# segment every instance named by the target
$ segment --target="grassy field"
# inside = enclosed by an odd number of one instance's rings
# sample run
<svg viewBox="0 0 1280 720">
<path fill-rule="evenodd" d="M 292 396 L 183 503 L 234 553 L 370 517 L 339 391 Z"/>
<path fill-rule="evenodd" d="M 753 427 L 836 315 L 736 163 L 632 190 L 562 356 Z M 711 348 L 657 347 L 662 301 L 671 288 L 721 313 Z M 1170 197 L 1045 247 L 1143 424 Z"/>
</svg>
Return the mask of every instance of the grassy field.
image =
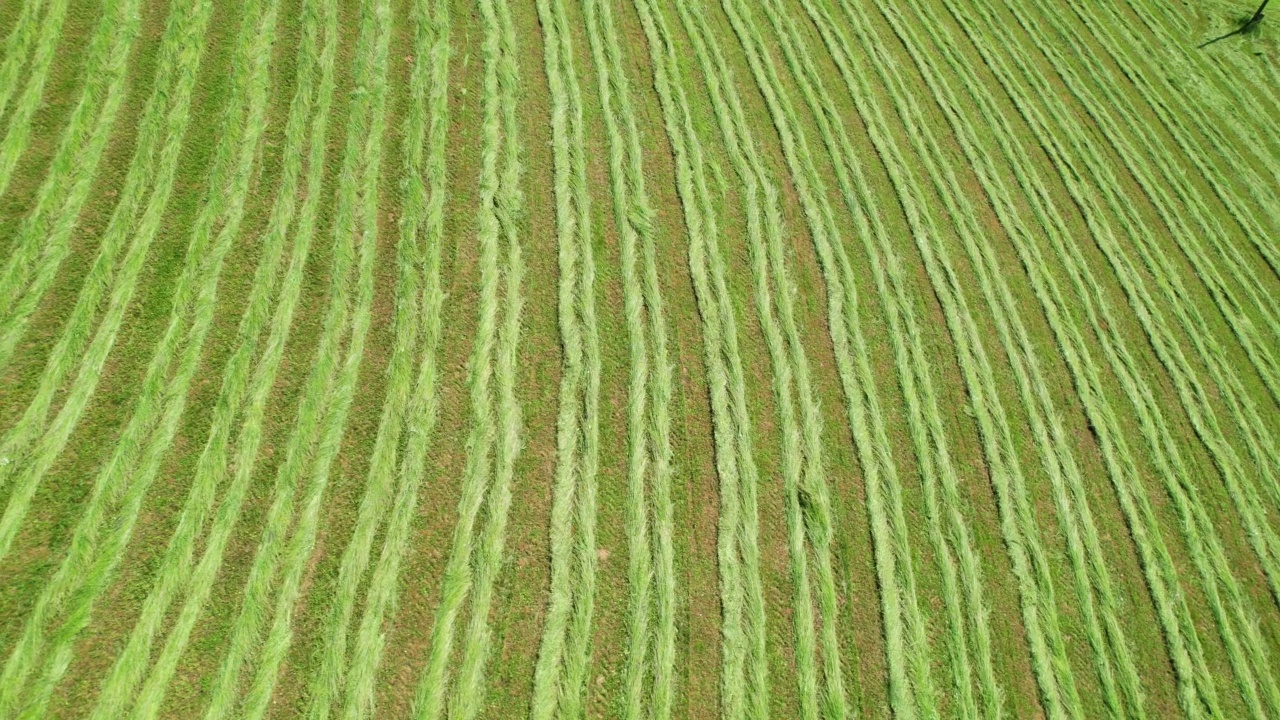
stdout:
<svg viewBox="0 0 1280 720">
<path fill-rule="evenodd" d="M 1045 0 L 626 0 L 15 0 L 0 10 L 0 719 L 307 718 L 732 720 L 1280 718 L 1280 112 L 1280 32 L 1270 20 L 1198 49 L 1247 22 L 1256 8 L 1222 0 L 1053 4 Z"/>
</svg>

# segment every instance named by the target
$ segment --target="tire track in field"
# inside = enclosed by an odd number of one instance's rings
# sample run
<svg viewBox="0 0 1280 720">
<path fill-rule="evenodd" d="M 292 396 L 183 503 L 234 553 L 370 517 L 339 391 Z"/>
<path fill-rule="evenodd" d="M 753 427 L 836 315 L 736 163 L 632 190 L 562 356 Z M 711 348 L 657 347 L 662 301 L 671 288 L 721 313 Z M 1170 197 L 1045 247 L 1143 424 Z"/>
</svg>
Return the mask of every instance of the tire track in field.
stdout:
<svg viewBox="0 0 1280 720">
<path fill-rule="evenodd" d="M 1009 189 L 994 169 L 994 160 L 979 145 L 970 120 L 959 115 L 955 91 L 941 81 L 933 64 L 936 56 L 925 50 L 913 29 L 918 24 L 889 10 L 882 13 L 906 48 L 943 111 L 1007 229 L 1075 381 L 1077 393 L 1102 445 L 1103 457 L 1134 539 L 1179 684 L 1179 703 L 1188 716 L 1197 718 L 1204 707 L 1217 708 L 1216 691 L 1207 671 L 1195 624 L 1180 590 L 1177 575 L 1118 419 L 1105 399 L 1100 371 L 1077 326 L 1067 314 L 1067 303 L 1034 240 L 1034 233 L 1017 211 Z M 981 120 L 997 130 L 994 135 L 1033 208 L 1040 229 L 1063 243 L 1062 229 L 1067 225 L 1024 151 L 1010 142 L 1014 135 L 1006 120 L 994 109 L 990 96 L 982 91 L 950 43 L 928 24 L 937 51 L 983 111 Z M 1103 334 L 1095 322 L 1095 333 Z"/>
<path fill-rule="evenodd" d="M 648 0 L 635 2 L 648 43 L 667 135 L 676 161 L 677 187 L 689 235 L 689 263 L 703 324 L 704 344 L 710 387 L 717 471 L 720 481 L 720 521 L 718 547 L 722 621 L 721 716 L 729 718 L 767 718 L 769 703 L 767 660 L 764 654 L 766 632 L 757 538 L 756 485 L 758 481 L 744 396 L 744 380 L 737 344 L 737 331 L 725 281 L 725 270 L 718 246 L 718 230 L 703 169 L 706 163 L 693 123 L 670 32 L 663 14 Z"/>
<path fill-rule="evenodd" d="M 453 542 L 433 626 L 428 661 L 416 689 L 412 717 L 422 720 L 437 720 L 449 708 L 449 717 L 470 720 L 480 711 L 484 696 L 484 674 L 491 640 L 488 614 L 493 587 L 502 557 L 514 464 L 520 441 L 520 414 L 514 388 L 522 300 L 520 292 L 523 269 L 517 226 L 523 203 L 519 187 L 522 167 L 516 100 L 520 89 L 514 30 L 506 1 L 479 0 L 484 33 L 482 56 L 484 64 L 481 172 L 479 180 L 478 240 L 481 248 L 480 319 L 468 371 L 473 421 L 467 445 L 468 455 Z M 450 694 L 453 645 L 462 606 L 470 593 L 472 602 L 457 679 Z M 487 493 L 490 501 L 477 552 L 475 526 Z M 505 242 L 505 268 L 499 255 Z"/>
<path fill-rule="evenodd" d="M 553 717 L 576 718 L 582 710 L 586 667 L 588 661 L 595 588 L 595 556 L 596 486 L 598 481 L 600 352 L 594 303 L 594 266 L 583 135 L 582 101 L 565 10 L 560 0 L 539 0 L 538 13 L 545 37 L 544 55 L 552 100 L 552 132 L 557 239 L 559 251 L 559 317 L 563 363 L 557 430 L 557 465 L 550 524 L 550 596 L 535 670 L 531 716 L 537 720 L 549 720 Z"/>
<path fill-rule="evenodd" d="M 624 715 L 628 720 L 669 719 L 675 694 L 675 581 L 670 487 L 672 471 L 670 402 L 672 370 L 667 349 L 667 329 L 656 269 L 657 242 L 653 208 L 646 190 L 639 134 L 610 3 L 585 0 L 584 6 L 609 144 L 609 165 L 614 214 L 621 240 L 622 281 L 631 360 L 628 402 L 628 446 L 629 450 L 627 510 L 629 605 L 627 658 L 624 684 Z M 657 630 L 650 630 L 651 620 L 656 619 Z"/>
<path fill-rule="evenodd" d="M 1110 305 L 1076 247 L 1069 242 L 1058 245 L 1059 255 L 1068 260 L 1078 292 L 1089 308 L 1095 302 L 1102 312 L 1104 332 L 1098 332 L 1112 365 L 1139 414 L 1142 431 L 1165 486 L 1178 511 L 1186 539 L 1243 697 L 1247 699 L 1255 716 L 1261 711 L 1254 669 L 1264 678 L 1271 677 L 1254 611 L 1235 578 L 1216 531 L 1203 506 L 1179 448 L 1172 437 L 1160 407 L 1149 387 L 1136 381 L 1143 376 L 1109 314 Z M 974 27 L 972 15 L 951 6 L 952 15 L 993 72 L 1054 163 L 1055 169 L 1080 207 L 1094 237 L 1106 255 L 1114 251 L 1114 229 L 1106 223 L 1098 196 L 1105 190 L 1083 183 L 1086 176 L 1064 146 L 1063 136 L 1049 128 L 1036 103 L 1028 99 L 1016 83 L 1002 57 L 991 50 L 981 32 Z M 1132 272 L 1125 264 L 1113 265 L 1122 283 L 1132 283 Z M 1139 320 L 1145 324 L 1151 321 L 1139 306 Z M 1079 145 L 1069 137 L 1064 140 L 1079 154 Z M 1231 606 L 1223 603 L 1224 592 Z"/>
<path fill-rule="evenodd" d="M 69 250 L 69 238 L 84 202 L 125 94 L 127 63 L 140 20 L 138 10 L 139 0 L 108 0 L 88 45 L 84 86 L 33 205 L 8 250 L 9 255 L 0 276 L 0 370 L 7 367 L 31 317 Z M 0 485 L 6 476 L 0 471 Z"/>
</svg>

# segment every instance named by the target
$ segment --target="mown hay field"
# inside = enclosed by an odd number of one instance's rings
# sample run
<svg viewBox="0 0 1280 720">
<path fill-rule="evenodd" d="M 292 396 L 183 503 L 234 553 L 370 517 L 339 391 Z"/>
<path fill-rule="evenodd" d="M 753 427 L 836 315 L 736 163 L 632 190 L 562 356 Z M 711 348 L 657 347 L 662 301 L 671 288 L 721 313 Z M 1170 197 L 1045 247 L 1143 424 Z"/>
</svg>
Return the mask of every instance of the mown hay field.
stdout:
<svg viewBox="0 0 1280 720">
<path fill-rule="evenodd" d="M 1054 3 L 1047 0 L 343 0 L 11 0 L 0 12 L 0 718 L 562 719 L 1145 718 L 1280 718 L 1280 37 L 1266 18 L 1233 35 L 1255 11 L 1227 0 Z"/>
</svg>

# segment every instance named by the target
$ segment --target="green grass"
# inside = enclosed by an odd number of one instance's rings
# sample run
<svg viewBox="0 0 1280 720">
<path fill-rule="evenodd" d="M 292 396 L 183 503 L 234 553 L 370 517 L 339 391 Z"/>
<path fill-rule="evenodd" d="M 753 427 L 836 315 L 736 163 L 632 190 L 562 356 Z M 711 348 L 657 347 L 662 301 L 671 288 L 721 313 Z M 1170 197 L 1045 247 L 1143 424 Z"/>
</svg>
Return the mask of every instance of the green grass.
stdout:
<svg viewBox="0 0 1280 720">
<path fill-rule="evenodd" d="M 265 718 L 740 718 L 1272 717 L 1280 707 L 1271 641 L 1280 633 L 1280 354 L 1280 261 L 1269 238 L 1280 225 L 1272 32 L 1194 49 L 1232 18 L 1225 1 L 1186 7 L 1135 0 L 1099 8 L 1017 0 L 875 5 L 864 0 L 544 0 L 519 6 L 502 0 L 175 0 L 23 0 L 0 9 L 0 576 L 0 717 Z"/>
</svg>

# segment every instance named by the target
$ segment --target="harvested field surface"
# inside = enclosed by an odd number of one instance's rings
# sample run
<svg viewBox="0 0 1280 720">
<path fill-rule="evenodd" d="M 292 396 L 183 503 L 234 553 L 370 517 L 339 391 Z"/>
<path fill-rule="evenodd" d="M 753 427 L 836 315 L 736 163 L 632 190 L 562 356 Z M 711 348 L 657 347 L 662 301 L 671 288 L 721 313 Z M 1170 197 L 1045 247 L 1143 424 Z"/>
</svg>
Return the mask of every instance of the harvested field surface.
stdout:
<svg viewBox="0 0 1280 720">
<path fill-rule="evenodd" d="M 698 719 L 1280 720 L 1280 19 L 1240 2 L 945 0 L 10 0 L 0 17 L 0 720 Z"/>
</svg>

